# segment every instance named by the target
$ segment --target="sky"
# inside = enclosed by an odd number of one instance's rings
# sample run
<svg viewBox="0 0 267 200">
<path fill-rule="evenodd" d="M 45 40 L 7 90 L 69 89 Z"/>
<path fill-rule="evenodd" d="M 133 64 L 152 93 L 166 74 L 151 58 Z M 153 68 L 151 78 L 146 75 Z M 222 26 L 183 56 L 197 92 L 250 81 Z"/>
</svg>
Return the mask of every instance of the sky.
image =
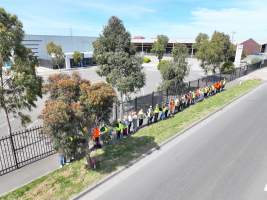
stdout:
<svg viewBox="0 0 267 200">
<path fill-rule="evenodd" d="M 164 34 L 175 39 L 193 39 L 201 32 L 211 35 L 215 30 L 229 34 L 235 43 L 243 41 L 247 39 L 252 38 L 261 43 L 267 43 L 267 0 L 133 0 L 135 1 L 127 0 L 0 0 L 0 7 L 13 14 L 16 14 L 23 24 L 25 32 L 29 34 L 64 35 L 98 36 L 110 17 L 114 15 L 120 18 L 132 36 L 140 35 L 150 38 L 160 34 Z"/>
</svg>

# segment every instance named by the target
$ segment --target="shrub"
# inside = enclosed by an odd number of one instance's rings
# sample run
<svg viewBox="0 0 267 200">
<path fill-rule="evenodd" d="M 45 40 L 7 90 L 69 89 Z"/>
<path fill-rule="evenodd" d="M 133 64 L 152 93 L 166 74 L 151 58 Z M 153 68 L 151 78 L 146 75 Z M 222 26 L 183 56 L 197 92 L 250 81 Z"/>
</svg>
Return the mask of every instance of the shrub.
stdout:
<svg viewBox="0 0 267 200">
<path fill-rule="evenodd" d="M 222 66 L 221 69 L 221 73 L 226 74 L 231 74 L 235 69 L 234 65 L 231 61 L 227 61 L 229 62 L 225 62 Z"/>
<path fill-rule="evenodd" d="M 144 57 L 143 59 L 143 63 L 150 63 L 151 61 L 151 59 L 147 57 Z"/>
<path fill-rule="evenodd" d="M 256 57 L 251 60 L 251 64 L 255 64 L 261 62 L 263 60 L 261 58 L 257 57 Z"/>
<path fill-rule="evenodd" d="M 171 62 L 167 60 L 162 60 L 158 63 L 157 67 L 159 71 L 160 69 L 160 72 L 162 68 L 167 68 L 165 67 L 171 65 Z"/>
</svg>

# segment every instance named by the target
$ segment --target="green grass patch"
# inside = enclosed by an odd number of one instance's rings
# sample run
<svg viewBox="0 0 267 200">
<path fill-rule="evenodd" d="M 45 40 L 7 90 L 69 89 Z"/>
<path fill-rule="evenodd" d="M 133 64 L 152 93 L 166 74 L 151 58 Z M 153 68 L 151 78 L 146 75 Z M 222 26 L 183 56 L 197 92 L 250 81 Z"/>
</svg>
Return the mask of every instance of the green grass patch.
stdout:
<svg viewBox="0 0 267 200">
<path fill-rule="evenodd" d="M 4 196 L 0 197 L 0 200 L 12 200 L 16 199 L 31 200 L 29 199 L 36 200 L 40 199 L 53 200 L 68 199 L 75 194 L 80 192 L 87 187 L 95 183 L 120 167 L 139 157 L 150 149 L 158 146 L 169 138 L 180 132 L 191 124 L 203 118 L 212 112 L 222 107 L 236 98 L 251 90 L 260 84 L 261 80 L 250 80 L 238 85 L 234 86 L 221 93 L 207 99 L 177 114 L 172 118 L 162 121 L 140 130 L 134 136 L 123 139 L 116 144 L 107 146 L 102 149 L 97 151 L 95 156 L 101 161 L 98 169 L 94 171 L 85 169 L 84 164 L 84 160 L 77 161 L 69 165 L 55 171 L 43 177 L 36 180 L 31 183 L 11 192 Z"/>
</svg>

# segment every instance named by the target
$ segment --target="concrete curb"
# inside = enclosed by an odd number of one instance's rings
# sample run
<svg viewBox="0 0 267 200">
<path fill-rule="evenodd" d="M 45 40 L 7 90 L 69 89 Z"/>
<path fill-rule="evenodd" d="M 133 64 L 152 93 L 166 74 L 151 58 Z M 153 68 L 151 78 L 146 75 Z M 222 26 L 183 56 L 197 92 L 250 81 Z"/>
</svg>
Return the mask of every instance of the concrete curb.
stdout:
<svg viewBox="0 0 267 200">
<path fill-rule="evenodd" d="M 213 115 L 217 113 L 236 101 L 247 95 L 253 91 L 257 88 L 261 86 L 264 82 L 261 83 L 261 84 L 239 96 L 235 98 L 221 107 L 213 111 L 202 118 L 193 123 L 187 127 L 180 131 L 176 134 L 160 144 L 159 147 L 155 147 L 146 152 L 136 159 L 135 159 L 125 166 L 124 166 L 112 173 L 106 177 L 102 179 L 93 185 L 88 187 L 89 188 L 85 189 L 80 193 L 71 198 L 73 199 L 71 200 L 77 200 L 93 190 L 106 182 L 122 172 L 149 155 L 155 151 L 160 149 L 160 148 L 164 146 L 176 138 L 183 134 L 190 129 L 194 127 L 200 123 L 204 121 Z M 230 88 L 234 86 L 233 84 Z"/>
</svg>

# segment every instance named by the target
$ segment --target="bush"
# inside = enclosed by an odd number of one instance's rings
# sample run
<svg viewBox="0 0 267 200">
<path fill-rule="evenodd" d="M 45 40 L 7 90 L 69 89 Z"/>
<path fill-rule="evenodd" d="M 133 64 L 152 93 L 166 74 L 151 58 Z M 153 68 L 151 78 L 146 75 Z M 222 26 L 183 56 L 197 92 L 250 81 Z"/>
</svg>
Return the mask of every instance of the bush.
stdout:
<svg viewBox="0 0 267 200">
<path fill-rule="evenodd" d="M 256 57 L 251 60 L 251 64 L 255 64 L 261 62 L 263 60 L 261 58 L 257 57 Z"/>
<path fill-rule="evenodd" d="M 160 70 L 164 68 L 165 68 L 171 65 L 171 62 L 167 60 L 161 60 L 158 64 L 157 66 L 158 70 L 162 71 Z"/>
<path fill-rule="evenodd" d="M 143 63 L 150 63 L 151 61 L 151 59 L 147 57 L 144 57 L 143 59 Z"/>
<path fill-rule="evenodd" d="M 226 74 L 231 74 L 235 69 L 234 64 L 232 62 L 228 61 L 229 62 L 225 62 L 222 66 L 221 69 L 221 73 Z"/>
</svg>

